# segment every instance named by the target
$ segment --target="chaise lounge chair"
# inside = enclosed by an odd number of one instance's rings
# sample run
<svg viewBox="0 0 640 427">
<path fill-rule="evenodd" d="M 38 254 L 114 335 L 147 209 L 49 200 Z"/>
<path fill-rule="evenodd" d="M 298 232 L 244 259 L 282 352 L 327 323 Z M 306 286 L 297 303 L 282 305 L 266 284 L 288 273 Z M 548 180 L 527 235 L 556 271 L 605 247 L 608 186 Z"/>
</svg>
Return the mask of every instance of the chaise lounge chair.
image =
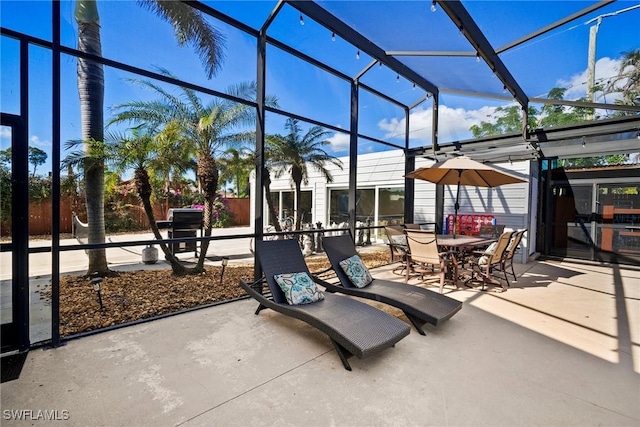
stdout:
<svg viewBox="0 0 640 427">
<path fill-rule="evenodd" d="M 426 322 L 435 326 L 450 318 L 461 309 L 463 303 L 445 295 L 439 294 L 423 288 L 395 281 L 376 279 L 364 287 L 356 287 L 340 265 L 341 262 L 357 254 L 356 248 L 350 234 L 323 238 L 323 246 L 329 260 L 339 280 L 340 285 L 333 284 L 321 279 L 321 283 L 328 292 L 337 292 L 373 300 L 393 306 L 402 310 L 406 316 L 420 334 L 425 335 L 423 326 Z"/>
<path fill-rule="evenodd" d="M 410 327 L 397 318 L 362 302 L 344 296 L 325 294 L 324 299 L 316 302 L 290 306 L 283 291 L 276 281 L 275 276 L 280 274 L 305 272 L 312 277 L 305 262 L 297 239 L 283 240 L 261 241 L 256 242 L 256 249 L 260 264 L 264 272 L 264 279 L 253 284 L 240 281 L 240 285 L 248 294 L 260 303 L 255 315 L 265 308 L 270 308 L 282 314 L 299 319 L 318 329 L 329 337 L 345 368 L 351 370 L 347 359 L 352 356 L 363 358 L 379 352 L 394 345 L 410 333 Z M 268 286 L 268 291 L 262 288 L 265 280 Z"/>
</svg>

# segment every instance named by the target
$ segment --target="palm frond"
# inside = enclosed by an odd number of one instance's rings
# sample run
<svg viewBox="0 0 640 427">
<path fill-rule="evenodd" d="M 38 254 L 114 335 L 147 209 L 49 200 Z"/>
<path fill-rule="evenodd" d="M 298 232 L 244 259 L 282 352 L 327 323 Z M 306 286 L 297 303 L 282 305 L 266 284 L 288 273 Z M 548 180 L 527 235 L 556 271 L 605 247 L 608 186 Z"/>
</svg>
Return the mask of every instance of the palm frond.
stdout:
<svg viewBox="0 0 640 427">
<path fill-rule="evenodd" d="M 133 101 L 114 106 L 111 110 L 116 114 L 107 122 L 107 126 L 114 124 L 126 122 L 137 124 L 147 124 L 148 126 L 155 127 L 166 123 L 172 119 L 175 114 L 175 109 L 168 104 L 161 101 Z"/>
<path fill-rule="evenodd" d="M 184 3 L 177 1 L 168 1 L 138 0 L 139 4 L 165 19 L 173 25 L 177 39 L 180 45 L 191 44 L 201 59 L 208 78 L 212 78 L 220 67 L 224 59 L 224 51 L 225 37 L 221 32 L 209 24 L 202 13 Z"/>
<path fill-rule="evenodd" d="M 153 81 L 144 79 L 129 79 L 130 83 L 141 86 L 147 89 L 157 93 L 167 103 L 171 105 L 176 109 L 180 109 L 180 107 L 183 102 L 179 97 L 169 92 L 164 88 L 157 83 Z M 174 77 L 170 72 L 159 69 L 161 73 L 170 77 Z"/>
</svg>

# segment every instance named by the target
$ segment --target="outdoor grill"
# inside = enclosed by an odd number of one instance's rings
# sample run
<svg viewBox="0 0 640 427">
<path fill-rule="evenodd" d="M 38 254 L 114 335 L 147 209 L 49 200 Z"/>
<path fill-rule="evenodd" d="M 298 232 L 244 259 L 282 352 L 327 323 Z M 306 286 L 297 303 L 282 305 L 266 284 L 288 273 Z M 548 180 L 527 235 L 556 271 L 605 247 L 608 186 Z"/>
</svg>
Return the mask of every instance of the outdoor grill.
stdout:
<svg viewBox="0 0 640 427">
<path fill-rule="evenodd" d="M 168 229 L 168 238 L 193 238 L 197 237 L 197 231 L 200 230 L 200 236 L 202 236 L 203 224 L 203 211 L 199 209 L 187 208 L 173 208 L 168 210 L 168 220 L 157 221 L 158 227 Z M 188 241 L 186 242 L 177 242 L 170 245 L 173 254 L 193 251 L 197 257 L 197 241 Z"/>
</svg>

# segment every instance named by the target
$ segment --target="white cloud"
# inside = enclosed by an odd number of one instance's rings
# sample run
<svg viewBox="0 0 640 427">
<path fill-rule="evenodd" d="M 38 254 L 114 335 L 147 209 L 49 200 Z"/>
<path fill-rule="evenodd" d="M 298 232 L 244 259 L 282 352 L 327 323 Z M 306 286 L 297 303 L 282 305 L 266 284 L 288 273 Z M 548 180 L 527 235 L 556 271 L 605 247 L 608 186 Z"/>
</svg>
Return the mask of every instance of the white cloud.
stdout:
<svg viewBox="0 0 640 427">
<path fill-rule="evenodd" d="M 343 152 L 349 150 L 350 140 L 350 135 L 346 133 L 336 132 L 333 136 L 327 139 L 331 144 L 331 149 L 335 152 Z"/>
<path fill-rule="evenodd" d="M 439 122 L 438 131 L 439 129 L 438 141 L 451 141 L 468 139 L 472 138 L 472 134 L 470 130 L 471 126 L 478 124 L 482 121 L 488 121 L 496 108 L 486 106 L 473 110 L 466 110 L 462 108 L 452 108 L 445 106 L 440 106 L 438 116 Z M 431 143 L 433 108 L 426 109 L 418 108 L 410 114 L 410 134 L 412 139 L 417 140 L 426 145 Z M 386 131 L 385 138 L 398 138 L 397 129 L 404 129 L 405 125 L 405 119 L 398 120 L 399 119 L 381 120 L 378 125 L 382 130 Z"/>
<path fill-rule="evenodd" d="M 474 138 L 470 129 L 473 125 L 478 125 L 483 121 L 493 122 L 496 107 L 484 106 L 477 109 L 467 110 L 460 108 L 452 108 L 442 104 L 439 108 L 438 141 L 445 142 L 469 139 Z M 423 145 L 431 145 L 432 135 L 432 123 L 433 109 L 419 107 L 410 113 L 410 131 L 411 139 Z M 586 96 L 587 69 L 573 75 L 569 80 L 559 79 L 555 85 L 567 88 L 564 99 L 573 100 Z M 605 57 L 597 61 L 595 78 L 596 83 L 605 84 L 612 78 L 617 76 L 621 61 Z M 378 127 L 385 132 L 384 138 L 402 143 L 405 126 L 405 119 L 392 118 L 380 120 Z M 336 133 L 330 140 L 335 151 L 347 151 L 349 146 L 349 135 Z M 606 103 L 613 103 L 619 96 L 614 93 L 606 96 Z M 605 102 L 602 93 L 596 93 L 596 102 Z M 542 93 L 541 98 L 547 95 Z"/>
<path fill-rule="evenodd" d="M 32 135 L 30 138 L 30 145 L 42 148 L 42 147 L 47 148 L 51 147 L 51 145 L 50 141 L 46 140 L 42 140 L 36 135 Z"/>
<path fill-rule="evenodd" d="M 42 140 L 36 135 L 32 135 L 29 140 L 29 145 L 42 148 L 51 148 L 51 142 L 47 140 Z M 0 138 L 7 139 L 11 138 L 11 131 L 9 127 L 2 126 L 0 129 Z"/>
<path fill-rule="evenodd" d="M 438 140 L 443 142 L 470 139 L 474 136 L 469 129 L 474 125 L 478 125 L 483 121 L 494 121 L 493 117 L 496 107 L 483 106 L 478 109 L 468 110 L 461 108 L 451 108 L 442 104 L 439 108 Z M 410 114 L 410 130 L 411 138 L 417 140 L 421 144 L 427 145 L 431 144 L 432 122 L 433 109 L 418 108 Z M 556 83 L 558 87 L 566 87 L 565 99 L 573 100 L 586 96 L 587 69 L 572 76 L 569 80 L 559 79 Z M 596 83 L 606 84 L 609 80 L 617 75 L 621 61 L 605 57 L 597 61 L 595 77 Z M 402 138 L 402 134 L 405 127 L 405 119 L 382 119 L 378 124 L 379 128 L 386 132 L 384 137 L 390 139 Z M 606 97 L 606 103 L 613 103 L 620 96 L 616 94 L 611 94 Z M 602 92 L 596 94 L 596 102 L 605 102 Z"/>
<path fill-rule="evenodd" d="M 586 69 L 573 75 L 567 80 L 563 79 L 559 79 L 556 84 L 559 87 L 567 88 L 565 95 L 565 99 L 574 100 L 582 97 L 586 97 L 587 87 L 587 76 L 588 70 Z M 595 67 L 595 80 L 596 84 L 601 84 L 606 85 L 609 80 L 618 75 L 618 72 L 621 62 L 620 60 L 612 59 L 608 57 L 604 57 L 597 61 Z M 605 102 L 612 103 L 619 98 L 619 94 L 608 94 Z M 596 92 L 596 102 L 604 102 L 603 94 Z"/>
</svg>

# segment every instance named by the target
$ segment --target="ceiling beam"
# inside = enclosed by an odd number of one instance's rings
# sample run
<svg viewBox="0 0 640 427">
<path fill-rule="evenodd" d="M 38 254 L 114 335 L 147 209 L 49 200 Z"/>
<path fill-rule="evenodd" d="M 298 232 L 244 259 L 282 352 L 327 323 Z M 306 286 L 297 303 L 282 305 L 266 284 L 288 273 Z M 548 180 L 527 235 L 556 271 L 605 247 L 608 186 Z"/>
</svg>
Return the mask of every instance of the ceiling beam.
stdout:
<svg viewBox="0 0 640 427">
<path fill-rule="evenodd" d="M 469 13 L 462 4 L 460 0 L 436 0 L 439 5 L 472 45 L 494 73 L 523 108 L 527 108 L 529 100 L 527 96 L 495 51 L 484 34 L 480 29 Z"/>
<path fill-rule="evenodd" d="M 447 57 L 476 57 L 477 53 L 474 51 L 443 51 L 385 51 L 386 55 L 391 56 L 424 56 Z"/>
<path fill-rule="evenodd" d="M 270 36 L 267 36 L 267 43 L 283 51 L 308 63 L 313 65 L 318 68 L 329 73 L 346 81 L 350 81 L 353 79 L 351 77 L 320 61 L 308 55 L 303 53 L 296 49 Z"/>
<path fill-rule="evenodd" d="M 187 4 L 192 7 L 225 23 L 242 31 L 255 37 L 259 36 L 258 35 L 258 31 L 250 26 L 229 16 L 222 13 L 208 5 L 204 4 L 200 1 L 193 1 L 183 0 L 183 3 Z"/>
<path fill-rule="evenodd" d="M 599 103 L 584 101 L 576 101 L 559 99 L 539 98 L 530 98 L 530 103 L 539 103 L 547 105 L 563 105 L 586 108 L 629 111 L 640 112 L 640 106 L 636 106 L 620 104 L 615 104 Z"/>
<path fill-rule="evenodd" d="M 355 81 L 358 80 L 371 69 L 375 65 L 379 62 L 375 59 L 372 61 L 359 72 L 353 77 L 354 82 Z"/>
<path fill-rule="evenodd" d="M 274 7 L 269 15 L 263 24 L 260 30 L 260 34 L 265 36 L 268 29 L 268 28 L 275 19 L 279 12 L 282 8 L 284 4 L 282 0 L 279 0 L 275 7 Z"/>
<path fill-rule="evenodd" d="M 362 82 L 358 82 L 358 85 L 363 89 L 385 100 L 390 103 L 394 104 L 399 107 L 405 109 L 410 107 L 393 98 Z"/>
<path fill-rule="evenodd" d="M 431 93 L 437 93 L 438 87 L 422 76 L 393 57 L 387 56 L 384 50 L 367 38 L 333 15 L 313 1 L 297 0 L 287 0 L 286 2 L 300 12 L 309 17 L 332 32 L 336 33 L 343 39 L 371 57 L 380 61 L 395 72 L 419 86 L 424 90 Z"/>
<path fill-rule="evenodd" d="M 496 53 L 500 54 L 506 51 L 526 42 L 561 26 L 565 24 L 610 4 L 615 2 L 615 0 L 606 0 L 593 5 L 580 11 L 555 22 L 523 37 L 496 50 Z"/>
</svg>

